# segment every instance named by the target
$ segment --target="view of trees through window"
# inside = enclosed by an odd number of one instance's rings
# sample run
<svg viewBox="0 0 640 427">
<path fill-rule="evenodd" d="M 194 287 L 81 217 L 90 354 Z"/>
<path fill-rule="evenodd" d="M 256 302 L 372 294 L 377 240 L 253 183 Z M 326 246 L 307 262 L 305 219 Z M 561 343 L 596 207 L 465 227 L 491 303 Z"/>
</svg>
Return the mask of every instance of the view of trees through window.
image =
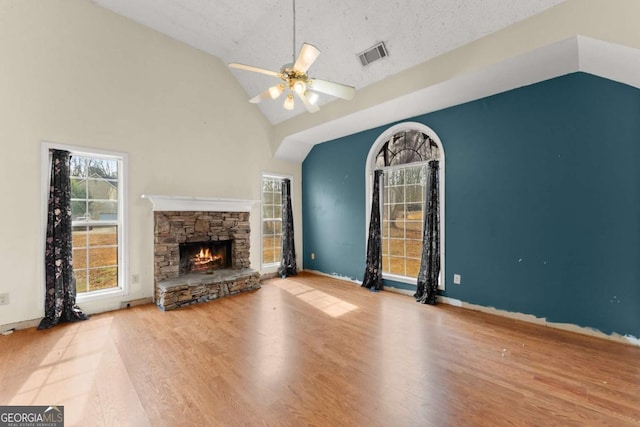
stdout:
<svg viewBox="0 0 640 427">
<path fill-rule="evenodd" d="M 437 145 L 428 135 L 416 130 L 407 130 L 395 134 L 385 143 L 376 156 L 376 168 L 384 170 L 384 180 L 381 188 L 382 212 L 382 272 L 404 277 L 414 278 L 418 276 L 422 247 L 424 198 L 426 182 L 426 166 L 428 161 L 439 158 L 439 150 Z"/>
<path fill-rule="evenodd" d="M 281 178 L 276 177 L 263 176 L 262 183 L 262 265 L 268 265 L 280 262 L 282 247 L 282 209 Z"/>
<path fill-rule="evenodd" d="M 383 195 L 382 236 L 382 252 L 383 272 L 410 277 L 417 277 L 419 269 L 422 246 L 424 196 L 426 181 L 426 165 L 420 165 L 411 167 L 390 169 L 384 176 Z"/>
<path fill-rule="evenodd" d="M 108 159 L 71 154 L 71 200 L 73 233 L 72 238 L 74 271 L 76 279 L 77 294 L 118 287 L 118 256 L 119 244 L 118 239 L 120 223 L 118 204 L 119 200 L 119 187 L 118 183 L 120 162 L 114 159 Z"/>
</svg>

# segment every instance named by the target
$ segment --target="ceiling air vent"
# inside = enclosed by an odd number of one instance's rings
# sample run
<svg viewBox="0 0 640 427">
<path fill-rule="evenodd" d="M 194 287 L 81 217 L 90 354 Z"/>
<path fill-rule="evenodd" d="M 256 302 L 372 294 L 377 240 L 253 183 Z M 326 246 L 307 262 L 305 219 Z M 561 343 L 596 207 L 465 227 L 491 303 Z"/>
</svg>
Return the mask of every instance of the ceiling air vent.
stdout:
<svg viewBox="0 0 640 427">
<path fill-rule="evenodd" d="M 369 65 L 373 62 L 385 57 L 388 56 L 388 53 L 385 46 L 383 42 L 381 42 L 368 49 L 358 55 L 360 61 L 363 66 Z"/>
</svg>

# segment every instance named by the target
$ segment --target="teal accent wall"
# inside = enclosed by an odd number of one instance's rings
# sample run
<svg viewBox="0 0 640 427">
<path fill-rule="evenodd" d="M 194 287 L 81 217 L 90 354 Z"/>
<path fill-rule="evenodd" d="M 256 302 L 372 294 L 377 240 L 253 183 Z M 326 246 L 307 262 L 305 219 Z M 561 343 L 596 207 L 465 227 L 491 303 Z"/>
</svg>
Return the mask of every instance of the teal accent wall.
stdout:
<svg viewBox="0 0 640 427">
<path fill-rule="evenodd" d="M 479 305 L 534 315 L 552 322 L 567 323 L 640 338 L 640 90 L 584 73 L 576 73 L 406 120 L 424 123 L 439 135 L 445 151 L 446 296 Z M 302 175 L 304 268 L 362 280 L 365 260 L 365 164 L 369 149 L 380 134 L 392 124 L 317 145 L 303 162 Z M 453 273 L 462 274 L 462 284 L 453 285 Z M 386 281 L 385 286 L 403 286 Z"/>
</svg>

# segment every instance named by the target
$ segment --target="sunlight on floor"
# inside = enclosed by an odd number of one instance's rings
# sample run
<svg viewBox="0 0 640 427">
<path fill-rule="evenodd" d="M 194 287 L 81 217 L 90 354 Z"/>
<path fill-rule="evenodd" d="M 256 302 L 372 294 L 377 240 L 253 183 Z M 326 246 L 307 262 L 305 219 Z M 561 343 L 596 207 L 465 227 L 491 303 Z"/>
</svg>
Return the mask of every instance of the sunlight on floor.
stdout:
<svg viewBox="0 0 640 427">
<path fill-rule="evenodd" d="M 91 395 L 92 390 L 95 386 L 95 379 L 103 374 L 105 367 L 101 364 L 103 357 L 101 351 L 105 341 L 108 337 L 108 326 L 113 318 L 105 316 L 97 320 L 91 320 L 91 325 L 65 325 L 64 333 L 51 349 L 44 356 L 37 369 L 34 370 L 24 382 L 8 404 L 13 405 L 60 405 L 65 406 L 65 421 L 70 425 L 74 425 L 87 405 L 87 397 Z"/>
<path fill-rule="evenodd" d="M 294 295 L 303 301 L 316 308 L 333 317 L 337 317 L 357 309 L 358 307 L 326 293 L 303 284 L 298 283 L 291 279 L 287 279 L 273 282 L 274 286 L 278 287 Z"/>
</svg>

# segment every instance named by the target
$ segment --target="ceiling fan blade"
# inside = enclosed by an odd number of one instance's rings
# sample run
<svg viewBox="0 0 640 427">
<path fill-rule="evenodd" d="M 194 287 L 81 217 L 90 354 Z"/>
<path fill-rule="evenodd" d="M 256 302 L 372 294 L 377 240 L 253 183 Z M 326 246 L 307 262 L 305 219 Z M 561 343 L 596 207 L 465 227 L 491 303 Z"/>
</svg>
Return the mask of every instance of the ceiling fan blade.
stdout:
<svg viewBox="0 0 640 427">
<path fill-rule="evenodd" d="M 314 46 L 308 43 L 304 43 L 299 52 L 296 60 L 293 67 L 297 72 L 305 73 L 315 61 L 321 52 Z"/>
<path fill-rule="evenodd" d="M 355 89 L 354 87 L 341 84 L 319 79 L 310 79 L 309 81 L 311 90 L 327 94 L 347 100 L 351 100 L 355 94 Z"/>
<path fill-rule="evenodd" d="M 229 67 L 243 70 L 255 72 L 264 74 L 269 75 L 275 77 L 281 78 L 281 73 L 268 70 L 261 68 L 243 64 L 237 63 L 231 63 L 230 62 Z"/>
<path fill-rule="evenodd" d="M 314 113 L 320 110 L 319 106 L 314 103 L 310 100 L 311 93 L 310 92 L 306 92 L 303 94 L 298 94 L 308 112 L 310 113 Z"/>
</svg>

